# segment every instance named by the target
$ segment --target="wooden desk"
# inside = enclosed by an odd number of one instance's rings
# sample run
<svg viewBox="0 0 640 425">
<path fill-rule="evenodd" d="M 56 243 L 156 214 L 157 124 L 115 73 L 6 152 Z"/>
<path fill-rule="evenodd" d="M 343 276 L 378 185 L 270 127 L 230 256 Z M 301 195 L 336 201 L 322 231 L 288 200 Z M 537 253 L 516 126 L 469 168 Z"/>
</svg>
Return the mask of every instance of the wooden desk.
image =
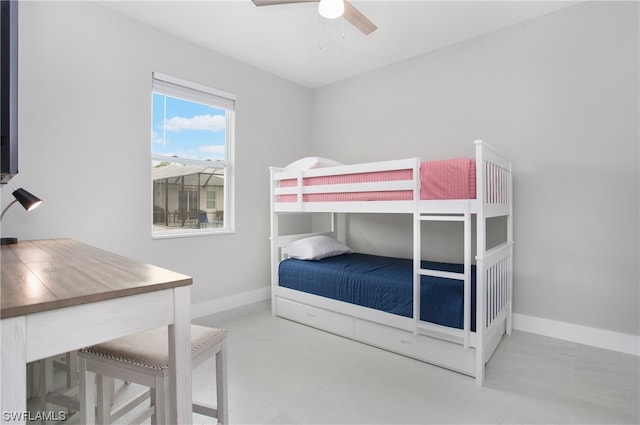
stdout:
<svg viewBox="0 0 640 425">
<path fill-rule="evenodd" d="M 160 326 L 169 326 L 169 345 L 171 376 L 172 417 L 174 423 L 187 424 L 192 422 L 191 401 L 190 304 L 190 277 L 136 261 L 68 239 L 25 241 L 1 248 L 1 268 L 0 411 L 2 423 L 23 423 L 30 418 L 26 413 L 26 363 Z M 87 422 L 92 422 L 93 412 L 87 412 Z"/>
</svg>

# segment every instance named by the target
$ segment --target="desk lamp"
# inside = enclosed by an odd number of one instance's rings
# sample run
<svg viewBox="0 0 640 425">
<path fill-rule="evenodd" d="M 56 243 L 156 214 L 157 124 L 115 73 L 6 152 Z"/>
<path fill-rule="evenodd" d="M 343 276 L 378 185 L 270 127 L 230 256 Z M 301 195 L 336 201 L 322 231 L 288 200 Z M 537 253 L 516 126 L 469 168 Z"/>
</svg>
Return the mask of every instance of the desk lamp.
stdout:
<svg viewBox="0 0 640 425">
<path fill-rule="evenodd" d="M 12 194 L 15 198 L 2 212 L 0 215 L 0 221 L 1 221 L 11 206 L 18 202 L 23 206 L 26 211 L 30 211 L 38 207 L 43 201 L 37 197 L 29 192 L 21 188 L 17 188 Z M 16 244 L 18 240 L 15 238 L 8 237 L 10 238 L 0 238 L 0 245 Z"/>
</svg>

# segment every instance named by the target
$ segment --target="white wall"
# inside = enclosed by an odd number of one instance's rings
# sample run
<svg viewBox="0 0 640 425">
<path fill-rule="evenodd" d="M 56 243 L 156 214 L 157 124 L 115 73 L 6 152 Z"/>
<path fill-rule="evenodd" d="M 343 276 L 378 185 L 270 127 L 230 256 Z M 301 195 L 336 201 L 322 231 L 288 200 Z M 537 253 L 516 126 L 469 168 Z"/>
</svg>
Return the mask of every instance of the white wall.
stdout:
<svg viewBox="0 0 640 425">
<path fill-rule="evenodd" d="M 193 304 L 206 305 L 264 288 L 269 282 L 267 167 L 314 153 L 350 162 L 417 156 L 438 158 L 471 155 L 473 139 L 484 139 L 514 158 L 516 185 L 516 245 L 515 310 L 517 314 L 639 335 L 639 263 L 638 2 L 583 4 L 312 92 L 261 71 L 127 19 L 97 5 L 84 2 L 21 2 L 20 33 L 20 174 L 1 191 L 3 206 L 9 201 L 12 187 L 25 187 L 46 201 L 31 214 L 14 207 L 2 222 L 2 234 L 23 239 L 68 237 L 194 276 Z M 150 80 L 154 70 L 238 94 L 237 135 L 237 234 L 153 241 L 150 236 Z M 395 238 L 396 220 L 367 217 L 374 224 L 350 221 L 351 238 L 360 247 L 383 242 L 398 250 L 405 249 L 405 237 Z"/>
<path fill-rule="evenodd" d="M 17 236 L 22 239 L 69 237 L 109 250 L 193 276 L 192 298 L 195 305 L 269 286 L 268 166 L 282 162 L 282 150 L 292 158 L 303 156 L 308 148 L 304 145 L 310 131 L 310 93 L 307 89 L 117 15 L 108 9 L 89 2 L 20 2 L 20 116 L 20 174 L 2 190 L 3 205 L 9 201 L 13 187 L 23 187 L 45 200 L 41 207 L 28 214 L 20 208 L 13 208 L 2 222 L 2 236 Z M 237 94 L 236 149 L 236 234 L 159 240 L 151 240 L 150 121 L 151 77 L 153 70 Z"/>
<path fill-rule="evenodd" d="M 348 162 L 420 156 L 426 159 L 473 155 L 473 139 L 483 139 L 512 158 L 515 171 L 515 271 L 514 310 L 518 314 L 634 335 L 639 335 L 639 232 L 639 17 L 638 2 L 587 2 L 561 11 L 314 91 L 313 153 Z M 391 248 L 392 254 L 411 249 L 409 228 L 397 235 L 397 219 L 368 216 L 350 220 L 349 242 L 357 249 L 376 251 Z"/>
</svg>

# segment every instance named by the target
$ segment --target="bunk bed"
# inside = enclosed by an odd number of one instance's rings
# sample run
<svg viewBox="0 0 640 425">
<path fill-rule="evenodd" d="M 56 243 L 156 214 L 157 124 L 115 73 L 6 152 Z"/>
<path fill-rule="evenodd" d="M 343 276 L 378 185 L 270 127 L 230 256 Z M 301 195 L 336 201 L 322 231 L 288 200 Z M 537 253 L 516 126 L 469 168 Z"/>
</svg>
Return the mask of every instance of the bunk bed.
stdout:
<svg viewBox="0 0 640 425">
<path fill-rule="evenodd" d="M 504 335 L 511 332 L 512 315 L 513 243 L 512 173 L 510 160 L 482 141 L 475 141 L 475 158 L 431 161 L 416 158 L 347 165 L 317 158 L 306 158 L 284 168 L 270 167 L 271 209 L 271 249 L 272 313 L 278 316 L 475 377 L 478 386 L 483 383 L 486 364 Z M 342 240 L 337 217 L 351 213 L 410 214 L 413 222 L 413 259 L 400 259 L 353 252 Z M 464 224 L 464 260 L 462 264 L 432 262 L 422 258 L 421 224 L 427 221 L 456 221 Z M 283 214 L 330 213 L 330 230 L 298 234 L 281 234 L 280 218 Z M 487 219 L 504 216 L 506 240 L 493 247 L 487 248 Z M 474 238 L 475 254 L 472 259 Z"/>
</svg>

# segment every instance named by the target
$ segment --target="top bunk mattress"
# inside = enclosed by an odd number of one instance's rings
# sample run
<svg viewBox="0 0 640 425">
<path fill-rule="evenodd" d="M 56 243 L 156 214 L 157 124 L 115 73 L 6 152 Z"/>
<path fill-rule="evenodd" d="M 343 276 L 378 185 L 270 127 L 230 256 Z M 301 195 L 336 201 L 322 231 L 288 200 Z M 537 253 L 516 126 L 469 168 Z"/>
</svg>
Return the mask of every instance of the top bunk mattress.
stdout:
<svg viewBox="0 0 640 425">
<path fill-rule="evenodd" d="M 475 160 L 467 158 L 452 159 L 422 162 L 420 166 L 420 200 L 476 199 L 476 167 Z M 303 186 L 336 185 L 344 184 L 399 181 L 412 179 L 412 169 L 332 175 L 303 178 Z M 311 193 L 303 195 L 303 202 L 335 202 L 358 201 L 386 201 L 413 200 L 412 190 L 387 190 L 381 191 L 322 193 Z M 292 194 L 278 196 L 278 202 L 297 202 L 297 195 Z M 297 185 L 296 179 L 286 179 L 279 182 L 279 187 L 292 187 Z"/>
</svg>

